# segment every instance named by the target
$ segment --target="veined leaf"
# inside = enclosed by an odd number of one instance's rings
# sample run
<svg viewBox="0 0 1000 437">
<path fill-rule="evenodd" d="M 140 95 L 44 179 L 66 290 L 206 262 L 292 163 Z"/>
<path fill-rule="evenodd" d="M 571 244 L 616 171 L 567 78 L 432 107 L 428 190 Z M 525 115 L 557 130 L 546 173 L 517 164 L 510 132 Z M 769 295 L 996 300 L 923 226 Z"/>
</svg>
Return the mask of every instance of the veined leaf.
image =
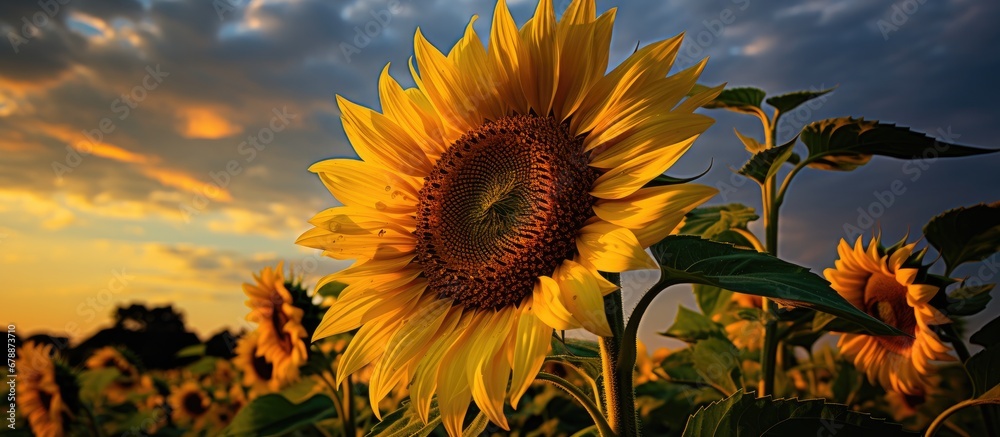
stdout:
<svg viewBox="0 0 1000 437">
<path fill-rule="evenodd" d="M 872 155 L 877 155 L 905 159 L 923 158 L 926 152 L 935 157 L 960 157 L 994 152 L 998 150 L 983 149 L 943 142 L 919 132 L 913 131 L 907 128 L 877 121 L 868 121 L 861 118 L 843 117 L 826 119 L 810 123 L 801 131 L 801 138 L 810 151 L 807 159 L 812 167 L 828 170 L 850 171 L 868 162 Z"/>
<path fill-rule="evenodd" d="M 777 109 L 779 114 L 789 112 L 795 109 L 802 104 L 816 98 L 821 97 L 833 91 L 837 87 L 834 87 L 823 90 L 815 91 L 808 91 L 804 90 L 780 95 L 767 98 L 766 103 Z"/>
<path fill-rule="evenodd" d="M 677 314 L 674 322 L 662 335 L 679 339 L 686 342 L 691 343 L 710 338 L 725 338 L 725 333 L 722 327 L 705 316 L 694 311 L 690 310 L 683 306 L 679 306 Z"/>
<path fill-rule="evenodd" d="M 741 390 L 728 398 L 699 409 L 688 421 L 683 433 L 683 437 L 704 437 L 721 435 L 758 436 L 783 436 L 788 435 L 805 436 L 837 434 L 844 430 L 853 437 L 871 436 L 886 437 L 919 435 L 905 432 L 900 425 L 873 418 L 867 414 L 853 411 L 846 405 L 827 403 L 821 399 L 806 400 L 788 399 L 773 399 L 769 396 L 758 398 L 752 393 L 746 393 Z"/>
<path fill-rule="evenodd" d="M 667 237 L 651 247 L 652 254 L 661 266 L 661 275 L 675 283 L 697 283 L 715 286 L 733 291 L 767 297 L 788 306 L 809 308 L 829 313 L 859 325 L 876 335 L 903 335 L 900 331 L 884 323 L 853 306 L 832 289 L 827 281 L 812 273 L 808 269 L 789 263 L 767 254 L 738 248 L 730 244 L 714 242 L 691 236 L 675 235 Z"/>
<path fill-rule="evenodd" d="M 746 229 L 748 223 L 759 218 L 753 208 L 736 203 L 726 205 L 696 208 L 686 215 L 685 222 L 680 231 L 681 234 L 694 235 L 712 239 L 729 229 Z"/>
<path fill-rule="evenodd" d="M 963 263 L 983 260 L 1000 251 L 1000 202 L 989 203 L 949 210 L 935 217 L 924 227 L 923 231 L 929 243 L 940 253 L 946 264 L 946 275 Z"/>
<path fill-rule="evenodd" d="M 747 113 L 755 115 L 762 114 L 761 103 L 766 95 L 765 91 L 751 87 L 738 87 L 724 89 L 717 98 L 703 106 L 708 109 L 713 109 L 720 108 L 743 113 Z"/>
<path fill-rule="evenodd" d="M 230 424 L 223 430 L 222 435 L 229 436 L 272 436 L 281 435 L 319 421 L 327 419 L 335 416 L 335 408 L 332 400 L 326 395 L 318 394 L 299 404 L 294 404 L 282 396 L 275 394 L 268 394 L 256 398 L 239 411 Z"/>
<path fill-rule="evenodd" d="M 967 360 L 965 364 L 966 369 L 971 377 L 975 394 L 978 398 L 987 397 L 1000 383 L 1000 344 L 997 343 L 998 339 L 994 338 L 992 345 L 987 347 Z M 1000 406 L 994 405 L 989 405 L 982 408 L 991 410 L 990 418 L 993 420 L 993 429 L 1000 429 L 1000 410 Z"/>
<path fill-rule="evenodd" d="M 776 174 L 783 164 L 788 161 L 792 154 L 797 137 L 782 145 L 754 154 L 737 173 L 748 177 L 763 185 L 769 179 Z"/>
<path fill-rule="evenodd" d="M 989 347 L 995 345 L 1000 344 L 1000 317 L 997 317 L 988 323 L 970 337 L 970 343 L 979 345 L 985 347 Z"/>
<path fill-rule="evenodd" d="M 994 288 L 995 284 L 987 284 L 983 285 L 962 287 L 954 291 L 948 296 L 949 302 L 947 309 L 948 315 L 954 315 L 967 316 L 976 314 L 984 310 L 991 299 L 990 291 Z"/>
<path fill-rule="evenodd" d="M 736 392 L 741 386 L 741 377 L 739 351 L 727 338 L 712 337 L 696 342 L 692 347 L 692 363 L 700 376 L 709 383 L 724 390 L 728 394 Z"/>
</svg>

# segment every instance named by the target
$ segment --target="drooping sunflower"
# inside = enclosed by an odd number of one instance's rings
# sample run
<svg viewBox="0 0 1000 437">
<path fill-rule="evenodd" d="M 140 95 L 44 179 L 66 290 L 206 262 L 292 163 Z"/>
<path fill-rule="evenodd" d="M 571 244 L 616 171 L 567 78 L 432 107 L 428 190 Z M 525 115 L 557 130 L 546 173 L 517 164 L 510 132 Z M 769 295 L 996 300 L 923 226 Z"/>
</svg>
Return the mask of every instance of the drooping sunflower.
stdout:
<svg viewBox="0 0 1000 437">
<path fill-rule="evenodd" d="M 306 340 L 308 333 L 303 324 L 304 310 L 295 305 L 296 299 L 286 286 L 283 270 L 283 263 L 279 263 L 275 268 L 266 267 L 261 271 L 259 276 L 255 275 L 255 284 L 243 283 L 243 289 L 248 298 L 246 305 L 252 310 L 245 319 L 258 325 L 256 339 L 255 354 L 266 357 L 267 361 L 273 365 L 276 377 L 283 380 L 296 377 L 298 373 L 298 367 L 306 362 L 308 351 Z M 285 374 L 294 370 L 295 376 Z"/>
<path fill-rule="evenodd" d="M 298 379 L 299 373 L 299 365 L 288 359 L 275 363 L 271 361 L 269 356 L 260 348 L 260 330 L 248 334 L 239 340 L 236 350 L 237 355 L 233 360 L 234 365 L 242 371 L 244 385 L 250 387 L 250 398 L 260 395 L 277 391 L 289 383 Z"/>
<path fill-rule="evenodd" d="M 518 30 L 504 1 L 496 4 L 488 47 L 484 47 L 470 22 L 461 40 L 446 55 L 430 44 L 418 28 L 415 38 L 415 64 L 410 67 L 416 88 L 404 89 L 383 69 L 379 83 L 381 114 L 338 97 L 344 129 L 360 159 L 332 159 L 311 166 L 342 206 L 323 211 L 309 220 L 315 227 L 298 238 L 299 244 L 324 250 L 332 258 L 356 261 L 351 267 L 323 279 L 317 288 L 333 280 L 347 284 L 317 330 L 313 340 L 360 328 L 337 365 L 339 380 L 373 362 L 369 403 L 374 406 L 397 384 L 408 385 L 414 407 L 425 422 L 435 392 L 447 432 L 457 435 L 470 402 L 474 400 L 491 421 L 507 429 L 502 407 L 507 398 L 515 407 L 543 362 L 553 330 L 584 328 L 598 335 L 611 335 L 601 297 L 617 288 L 598 273 L 656 268 L 654 260 L 643 250 L 672 232 L 686 213 L 716 193 L 711 187 L 687 184 L 645 187 L 678 160 L 714 120 L 693 111 L 719 94 L 720 86 L 688 97 L 705 62 L 667 77 L 682 40 L 681 36 L 644 46 L 606 75 L 614 9 L 598 17 L 593 0 L 574 0 L 558 21 L 551 0 L 540 1 L 533 18 Z"/>
<path fill-rule="evenodd" d="M 952 348 L 940 339 L 930 326 L 950 323 L 949 319 L 929 303 L 938 292 L 939 286 L 918 282 L 921 273 L 919 263 L 913 261 L 915 244 L 898 244 L 887 250 L 881 247 L 879 238 L 874 238 L 865 249 L 860 236 L 853 247 L 843 239 L 838 246 L 839 259 L 835 263 L 835 268 L 825 269 L 824 275 L 838 293 L 856 307 L 911 336 L 874 336 L 862 334 L 843 334 L 837 344 L 844 355 L 853 359 L 855 366 L 866 374 L 870 382 L 880 384 L 887 389 L 910 395 L 924 394 L 928 377 L 934 373 L 933 361 L 951 361 L 956 359 L 950 353 Z"/>
<path fill-rule="evenodd" d="M 171 408 L 171 412 L 173 417 L 178 423 L 190 426 L 193 429 L 202 429 L 211 418 L 209 414 L 212 401 L 208 393 L 196 381 L 187 381 L 171 393 L 168 402 Z"/>
<path fill-rule="evenodd" d="M 75 406 L 78 402 L 79 388 L 75 379 L 68 369 L 52 359 L 52 345 L 43 345 L 35 343 L 28 343 L 21 348 L 19 365 L 22 369 L 17 388 L 18 411 L 28 420 L 34 435 L 41 437 L 53 437 L 67 435 L 70 424 L 74 416 Z"/>
</svg>

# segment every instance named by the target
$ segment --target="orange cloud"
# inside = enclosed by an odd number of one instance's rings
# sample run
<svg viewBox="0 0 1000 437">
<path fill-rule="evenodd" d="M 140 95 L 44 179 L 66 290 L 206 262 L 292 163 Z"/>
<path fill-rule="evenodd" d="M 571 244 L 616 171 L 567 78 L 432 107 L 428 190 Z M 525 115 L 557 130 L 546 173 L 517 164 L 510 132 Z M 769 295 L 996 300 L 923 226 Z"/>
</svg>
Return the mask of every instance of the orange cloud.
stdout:
<svg viewBox="0 0 1000 437">
<path fill-rule="evenodd" d="M 227 189 L 218 186 L 214 184 L 208 184 L 182 171 L 171 169 L 151 167 L 147 167 L 140 170 L 144 175 L 159 182 L 163 185 L 196 194 L 202 194 L 215 201 L 228 202 L 234 200 Z"/>
<path fill-rule="evenodd" d="M 218 139 L 227 137 L 242 132 L 242 127 L 222 117 L 217 111 L 206 108 L 189 108 L 183 110 L 180 116 L 183 121 L 179 129 L 182 136 L 186 138 L 195 139 Z"/>
</svg>

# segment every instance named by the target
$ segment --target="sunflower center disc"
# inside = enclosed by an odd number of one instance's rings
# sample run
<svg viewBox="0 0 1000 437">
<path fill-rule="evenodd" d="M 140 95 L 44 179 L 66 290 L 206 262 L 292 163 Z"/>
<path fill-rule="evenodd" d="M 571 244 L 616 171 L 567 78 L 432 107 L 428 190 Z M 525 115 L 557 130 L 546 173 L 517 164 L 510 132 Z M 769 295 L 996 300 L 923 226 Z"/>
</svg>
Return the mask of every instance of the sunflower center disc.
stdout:
<svg viewBox="0 0 1000 437">
<path fill-rule="evenodd" d="M 864 293 L 864 300 L 867 313 L 876 318 L 913 336 L 917 324 L 914 313 L 914 309 L 906 302 L 907 288 L 894 278 L 882 273 L 874 273 L 867 282 Z M 878 341 L 891 350 L 902 354 L 912 343 L 912 339 L 901 336 L 878 336 Z"/>
<path fill-rule="evenodd" d="M 574 254 L 576 233 L 593 214 L 592 207 L 595 199 L 588 193 L 598 173 L 589 167 L 581 138 L 574 138 L 565 126 L 551 118 L 517 114 L 488 122 L 464 135 L 443 154 L 420 191 L 416 231 L 418 259 L 433 291 L 441 298 L 451 298 L 469 308 L 494 309 L 518 304 L 531 293 L 537 276 L 550 275 L 561 262 Z"/>
</svg>

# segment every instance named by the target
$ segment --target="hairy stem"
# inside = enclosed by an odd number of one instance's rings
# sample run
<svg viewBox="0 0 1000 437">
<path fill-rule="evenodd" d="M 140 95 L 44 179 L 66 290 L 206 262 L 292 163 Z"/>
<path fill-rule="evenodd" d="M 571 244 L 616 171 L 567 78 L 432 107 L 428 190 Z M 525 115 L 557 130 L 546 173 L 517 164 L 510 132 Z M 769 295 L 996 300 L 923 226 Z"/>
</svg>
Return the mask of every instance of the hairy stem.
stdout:
<svg viewBox="0 0 1000 437">
<path fill-rule="evenodd" d="M 614 437 L 616 435 L 596 404 L 590 400 L 588 396 L 577 387 L 568 381 L 558 376 L 544 372 L 540 372 L 536 378 L 553 384 L 567 392 L 569 394 L 586 409 L 594 421 L 600 433 L 601 437 Z"/>
<path fill-rule="evenodd" d="M 629 344 L 622 342 L 626 337 L 621 291 L 621 281 L 619 273 L 604 274 L 608 280 L 619 286 L 619 290 L 611 293 L 604 297 L 605 312 L 613 335 L 609 337 L 599 337 L 599 343 L 603 375 L 603 400 L 611 429 L 618 435 L 628 437 L 638 436 L 638 423 L 636 414 L 632 381 L 636 345 L 634 341 Z M 625 347 L 630 349 L 632 354 L 621 354 Z"/>
</svg>

